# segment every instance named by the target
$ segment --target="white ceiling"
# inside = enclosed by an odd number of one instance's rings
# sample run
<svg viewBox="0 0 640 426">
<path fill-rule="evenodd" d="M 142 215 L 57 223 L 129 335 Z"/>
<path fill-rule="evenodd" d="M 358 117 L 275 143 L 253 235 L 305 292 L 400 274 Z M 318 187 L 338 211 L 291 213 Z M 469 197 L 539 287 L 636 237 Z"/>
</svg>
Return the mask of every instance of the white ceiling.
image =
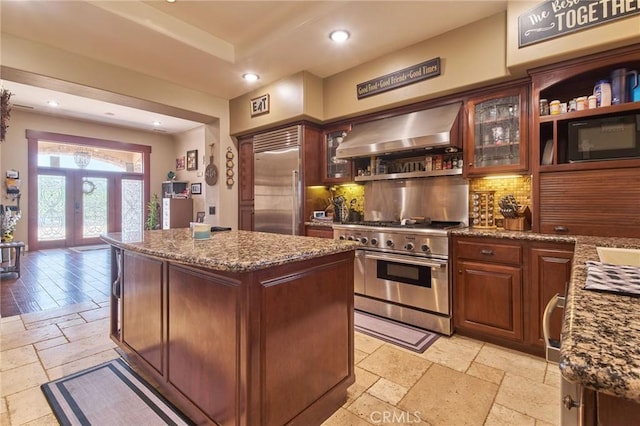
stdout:
<svg viewBox="0 0 640 426">
<path fill-rule="evenodd" d="M 506 0 L 338 1 L 195 1 L 177 0 L 174 4 L 163 1 L 56 1 L 4 0 L 0 2 L 2 32 L 51 46 L 161 79 L 225 99 L 231 99 L 264 85 L 304 70 L 324 78 L 453 29 L 506 10 Z M 5 81 L 3 85 L 14 94 L 12 103 L 35 108 L 41 112 L 52 113 L 44 103 L 51 98 L 57 98 L 61 105 L 54 113 L 150 130 L 150 122 L 157 119 L 164 124 L 159 128 L 169 133 L 187 129 L 199 124 L 65 94 L 48 92 Z M 327 36 L 333 29 L 348 29 L 352 39 L 341 45 L 333 44 Z M 252 84 L 240 79 L 245 71 L 260 74 L 260 81 Z"/>
</svg>

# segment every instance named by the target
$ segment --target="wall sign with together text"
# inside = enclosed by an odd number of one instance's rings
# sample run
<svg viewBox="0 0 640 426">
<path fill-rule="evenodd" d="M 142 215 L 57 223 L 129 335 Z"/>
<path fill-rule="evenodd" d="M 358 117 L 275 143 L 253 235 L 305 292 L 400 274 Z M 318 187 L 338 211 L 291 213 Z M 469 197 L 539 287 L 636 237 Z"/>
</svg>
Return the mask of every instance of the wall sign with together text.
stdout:
<svg viewBox="0 0 640 426">
<path fill-rule="evenodd" d="M 549 39 L 622 18 L 640 14 L 640 0 L 551 0 L 543 3 L 518 17 L 519 47 L 525 46 Z"/>
</svg>

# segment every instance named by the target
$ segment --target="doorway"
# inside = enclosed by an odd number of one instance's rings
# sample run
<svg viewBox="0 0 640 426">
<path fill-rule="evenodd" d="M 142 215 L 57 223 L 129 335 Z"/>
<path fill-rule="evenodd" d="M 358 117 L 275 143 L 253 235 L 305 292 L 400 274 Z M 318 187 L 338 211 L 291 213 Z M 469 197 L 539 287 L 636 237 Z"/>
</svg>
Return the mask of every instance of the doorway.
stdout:
<svg viewBox="0 0 640 426">
<path fill-rule="evenodd" d="M 34 131 L 38 138 L 29 138 L 29 226 L 29 249 L 59 248 L 101 244 L 100 235 L 110 232 L 142 233 L 146 203 L 148 199 L 148 174 L 145 170 L 151 147 L 102 141 L 98 144 L 96 140 L 63 135 L 42 134 Z"/>
</svg>

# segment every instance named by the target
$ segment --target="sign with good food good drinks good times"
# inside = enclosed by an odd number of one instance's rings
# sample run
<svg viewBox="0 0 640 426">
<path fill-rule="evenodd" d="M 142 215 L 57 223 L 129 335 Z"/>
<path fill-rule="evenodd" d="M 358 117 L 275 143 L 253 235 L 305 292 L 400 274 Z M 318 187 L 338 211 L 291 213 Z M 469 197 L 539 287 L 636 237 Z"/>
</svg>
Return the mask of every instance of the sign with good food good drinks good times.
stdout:
<svg viewBox="0 0 640 426">
<path fill-rule="evenodd" d="M 519 47 L 522 47 L 594 26 L 634 15 L 640 14 L 640 0 L 551 0 L 543 3 L 518 17 Z"/>
<path fill-rule="evenodd" d="M 441 71 L 440 62 L 440 57 L 432 59 L 401 70 L 358 84 L 357 85 L 357 98 L 360 99 L 378 94 L 440 75 Z"/>
</svg>

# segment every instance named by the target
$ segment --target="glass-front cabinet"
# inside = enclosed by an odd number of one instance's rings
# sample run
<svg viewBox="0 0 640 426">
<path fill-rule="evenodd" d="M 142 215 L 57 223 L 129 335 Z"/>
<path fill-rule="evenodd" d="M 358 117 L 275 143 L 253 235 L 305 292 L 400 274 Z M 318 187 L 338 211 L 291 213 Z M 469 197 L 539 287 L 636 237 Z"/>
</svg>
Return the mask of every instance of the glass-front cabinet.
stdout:
<svg viewBox="0 0 640 426">
<path fill-rule="evenodd" d="M 527 123 L 526 119 L 528 107 L 526 86 L 522 85 L 516 87 L 508 88 L 488 94 L 484 96 L 470 99 L 467 104 L 468 124 L 464 151 L 467 165 L 466 175 L 485 175 L 491 173 L 514 172 L 522 172 L 528 170 L 527 151 Z"/>
<path fill-rule="evenodd" d="M 349 182 L 353 180 L 353 168 L 352 161 L 336 158 L 336 151 L 338 147 L 342 142 L 350 129 L 350 126 L 343 126 L 338 128 L 330 129 L 324 132 L 322 151 L 323 158 L 322 179 L 323 183 L 338 183 Z"/>
</svg>

